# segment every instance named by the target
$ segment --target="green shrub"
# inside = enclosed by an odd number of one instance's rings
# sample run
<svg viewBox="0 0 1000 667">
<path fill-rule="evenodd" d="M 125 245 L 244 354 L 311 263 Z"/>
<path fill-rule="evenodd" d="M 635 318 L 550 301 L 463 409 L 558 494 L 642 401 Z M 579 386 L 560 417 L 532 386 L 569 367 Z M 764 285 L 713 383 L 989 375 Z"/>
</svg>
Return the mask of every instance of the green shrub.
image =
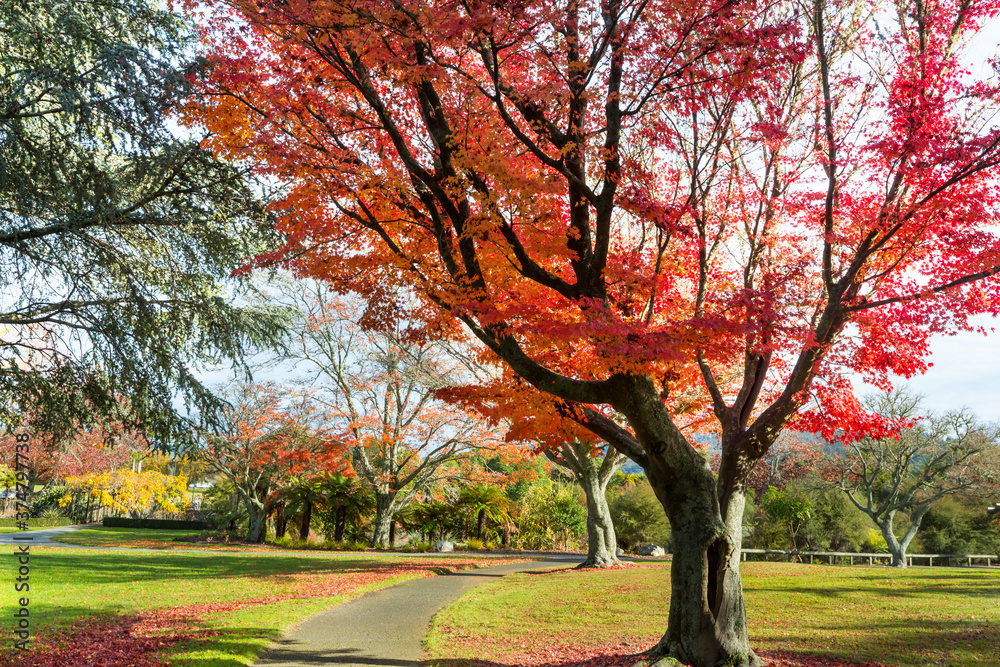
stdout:
<svg viewBox="0 0 1000 667">
<path fill-rule="evenodd" d="M 868 532 L 866 540 L 861 546 L 861 551 L 871 553 L 888 553 L 889 551 L 887 542 L 879 529 L 875 528 L 871 528 Z"/>
<path fill-rule="evenodd" d="M 943 498 L 934 504 L 924 517 L 914 542 L 909 549 L 910 553 L 996 554 L 1000 553 L 1000 524 L 995 522 L 986 514 L 984 501 L 976 499 L 964 499 L 951 496 Z"/>
<path fill-rule="evenodd" d="M 872 521 L 851 503 L 844 493 L 836 489 L 808 490 L 813 509 L 801 530 L 800 535 L 807 550 L 826 551 L 855 552 L 861 550 L 872 527 Z"/>
<path fill-rule="evenodd" d="M 485 545 L 486 544 L 482 541 L 474 538 L 466 540 L 465 547 L 468 550 L 473 551 L 480 550 L 484 549 Z"/>
<path fill-rule="evenodd" d="M 634 485 L 624 486 L 622 491 L 612 498 L 609 505 L 618 543 L 621 548 L 626 551 L 633 550 L 643 544 L 650 543 L 661 545 L 668 545 L 670 538 L 670 525 L 663 508 L 648 482 L 643 479 Z"/>
</svg>

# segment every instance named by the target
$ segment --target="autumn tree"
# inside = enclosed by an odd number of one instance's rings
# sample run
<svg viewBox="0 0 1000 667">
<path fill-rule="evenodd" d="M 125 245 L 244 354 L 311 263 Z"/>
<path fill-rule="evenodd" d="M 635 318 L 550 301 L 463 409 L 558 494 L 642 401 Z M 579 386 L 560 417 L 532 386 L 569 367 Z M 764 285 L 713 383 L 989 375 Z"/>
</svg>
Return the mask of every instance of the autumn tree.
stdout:
<svg viewBox="0 0 1000 667">
<path fill-rule="evenodd" d="M 373 490 L 377 504 L 371 544 L 387 547 L 395 514 L 407 505 L 415 495 L 443 479 L 463 474 L 463 469 L 451 464 L 473 452 L 489 450 L 501 442 L 479 417 L 436 398 L 436 391 L 468 380 L 467 367 L 439 342 L 410 338 L 402 325 L 394 330 L 368 331 L 358 323 L 362 302 L 333 294 L 324 284 L 313 281 L 285 282 L 281 284 L 283 302 L 292 304 L 300 314 L 294 325 L 296 334 L 281 359 L 296 362 L 315 400 L 323 403 L 330 426 L 350 449 L 353 469 Z"/>
<path fill-rule="evenodd" d="M 70 476 L 109 472 L 127 467 L 131 457 L 137 454 L 145 456 L 151 454 L 151 445 L 142 433 L 119 421 L 105 420 L 87 425 L 73 423 L 68 430 L 52 433 L 35 431 L 32 446 L 22 463 L 26 468 L 27 483 L 33 486 L 41 484 L 47 487 L 57 486 Z M 0 460 L 14 467 L 16 442 L 14 435 L 0 436 Z M 29 419 L 29 428 L 33 427 Z"/>
<path fill-rule="evenodd" d="M 864 437 L 846 444 L 842 455 L 830 461 L 828 474 L 832 484 L 844 492 L 853 504 L 870 518 L 879 528 L 892 556 L 892 567 L 907 567 L 906 550 L 918 531 L 924 517 L 936 501 L 949 494 L 979 495 L 985 498 L 994 492 L 1000 482 L 1000 431 L 981 423 L 967 411 L 953 412 L 938 416 L 921 415 L 920 397 L 905 389 L 873 396 L 870 400 L 870 409 L 886 418 L 903 422 L 906 426 L 894 437 Z M 897 537 L 894 528 L 895 516 L 901 512 L 907 514 L 910 522 L 902 537 Z"/>
<path fill-rule="evenodd" d="M 232 405 L 226 412 L 226 421 L 216 431 L 205 434 L 205 445 L 197 452 L 208 466 L 232 482 L 238 497 L 249 515 L 246 542 L 259 543 L 265 539 L 268 518 L 279 499 L 278 482 L 306 471 L 315 472 L 325 471 L 341 472 L 348 468 L 342 458 L 343 444 L 328 435 L 325 417 L 308 396 L 288 395 L 272 385 L 241 384 L 233 388 L 227 397 Z"/>
<path fill-rule="evenodd" d="M 0 422 L 10 430 L 27 417 L 38 434 L 50 434 L 109 419 L 139 425 L 162 445 L 189 437 L 192 415 L 209 420 L 221 403 L 200 383 L 195 369 L 204 362 L 230 361 L 239 364 L 247 347 L 275 341 L 282 320 L 274 310 L 239 306 L 231 300 L 248 286 L 230 280 L 230 273 L 250 256 L 273 247 L 278 240 L 267 214 L 251 190 L 243 172 L 212 157 L 193 140 L 180 139 L 171 129 L 166 114 L 190 94 L 193 74 L 199 66 L 190 53 L 192 28 L 182 17 L 143 0 L 109 0 L 98 3 L 24 0 L 0 4 L 0 279 Z M 178 392 L 192 412 L 173 409 Z"/>
<path fill-rule="evenodd" d="M 137 472 L 132 470 L 117 470 L 109 472 L 91 473 L 67 477 L 65 481 L 65 494 L 58 500 L 60 507 L 70 506 L 75 516 L 82 517 L 83 522 L 90 521 L 91 513 L 101 507 L 106 507 L 117 515 L 125 514 L 134 519 L 146 518 L 157 510 L 176 512 L 184 506 L 184 496 L 187 490 L 187 479 L 182 476 L 173 476 L 154 471 Z"/>
<path fill-rule="evenodd" d="M 995 228 L 1000 137 L 994 118 L 999 90 L 992 68 L 965 68 L 963 50 L 997 9 L 997 0 L 901 0 L 886 8 L 867 0 L 704 2 L 599 0 L 458 3 L 368 0 L 229 0 L 204 20 L 205 55 L 214 68 L 201 82 L 204 96 L 185 110 L 187 121 L 212 130 L 204 146 L 290 184 L 288 195 L 273 207 L 291 240 L 284 254 L 298 271 L 367 296 L 370 322 L 390 324 L 401 307 L 439 336 L 451 335 L 460 322 L 523 380 L 563 402 L 584 426 L 641 464 L 674 529 L 668 630 L 653 652 L 701 666 L 758 664 L 750 646 L 739 569 L 747 476 L 789 423 L 831 437 L 837 428 L 874 433 L 884 425 L 853 398 L 849 370 L 880 386 L 924 370 L 932 333 L 972 329 L 971 315 L 1000 312 L 1000 243 Z M 721 452 L 718 475 L 678 423 L 699 419 L 718 434 Z M 692 386 L 707 402 L 681 400 Z M 409 307 L 396 295 L 414 295 L 420 303 Z"/>
<path fill-rule="evenodd" d="M 567 416 L 568 408 L 511 375 L 510 370 L 474 386 L 448 388 L 442 395 L 476 410 L 493 423 L 506 425 L 506 440 L 520 442 L 532 448 L 572 477 L 580 486 L 584 493 L 587 509 L 586 523 L 588 550 L 587 558 L 579 567 L 605 567 L 622 565 L 617 556 L 617 538 L 606 495 L 608 485 L 615 474 L 628 459 L 625 455 L 606 444 Z"/>
</svg>

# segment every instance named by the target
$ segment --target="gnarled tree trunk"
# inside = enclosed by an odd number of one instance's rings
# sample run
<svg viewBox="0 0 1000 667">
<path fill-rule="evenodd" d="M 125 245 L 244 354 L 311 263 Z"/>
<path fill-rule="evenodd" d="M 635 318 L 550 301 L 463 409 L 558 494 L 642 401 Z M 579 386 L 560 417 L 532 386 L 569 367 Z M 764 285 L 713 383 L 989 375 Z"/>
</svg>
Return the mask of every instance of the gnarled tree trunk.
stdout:
<svg viewBox="0 0 1000 667">
<path fill-rule="evenodd" d="M 894 533 L 893 527 L 895 511 L 891 511 L 880 521 L 876 521 L 887 544 L 888 549 L 892 557 L 891 567 L 907 568 L 906 551 L 918 530 L 923 518 L 931 506 L 927 504 L 920 507 L 911 514 L 911 523 L 903 537 L 897 539 Z"/>
<path fill-rule="evenodd" d="M 615 531 L 606 497 L 607 486 L 612 476 L 628 458 L 609 446 L 605 457 L 598 468 L 592 456 L 592 445 L 575 440 L 552 449 L 545 449 L 546 456 L 556 464 L 572 471 L 584 491 L 587 505 L 587 521 L 588 553 L 587 558 L 578 568 L 615 566 L 621 564 L 617 556 L 617 544 Z"/>
<path fill-rule="evenodd" d="M 724 433 L 722 461 L 717 479 L 703 454 L 692 446 L 671 421 L 651 383 L 638 382 L 619 408 L 629 419 L 646 454 L 643 461 L 647 477 L 671 523 L 673 550 L 671 573 L 671 593 L 667 632 L 650 654 L 657 657 L 668 657 L 700 667 L 740 666 L 755 667 L 760 664 L 749 643 L 744 599 L 739 570 L 746 474 L 755 461 Z"/>
</svg>

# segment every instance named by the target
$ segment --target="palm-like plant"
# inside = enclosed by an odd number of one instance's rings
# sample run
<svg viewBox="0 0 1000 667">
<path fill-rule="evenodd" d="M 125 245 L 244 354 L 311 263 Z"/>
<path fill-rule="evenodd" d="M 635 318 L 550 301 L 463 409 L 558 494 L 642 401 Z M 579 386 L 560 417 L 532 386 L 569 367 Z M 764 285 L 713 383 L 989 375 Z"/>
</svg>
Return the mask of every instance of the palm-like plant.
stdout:
<svg viewBox="0 0 1000 667">
<path fill-rule="evenodd" d="M 310 530 L 313 510 L 317 503 L 322 502 L 324 497 L 323 478 L 317 477 L 293 476 L 286 480 L 282 485 L 279 491 L 279 496 L 284 503 L 284 517 L 293 517 L 300 514 L 299 541 L 307 541 Z"/>
<path fill-rule="evenodd" d="M 336 473 L 328 473 L 317 477 L 318 495 L 325 507 L 324 515 L 328 527 L 331 523 L 334 527 L 333 540 L 338 542 L 343 541 L 344 532 L 349 522 L 358 531 L 366 518 L 374 511 L 375 503 L 372 493 L 360 484 L 356 478 Z"/>
<path fill-rule="evenodd" d="M 484 540 L 486 533 L 486 521 L 490 520 L 496 523 L 506 523 L 509 519 L 508 514 L 509 500 L 501 487 L 482 485 L 476 485 L 464 488 L 459 495 L 458 504 L 476 516 L 477 529 L 476 536 L 478 540 Z"/>
</svg>

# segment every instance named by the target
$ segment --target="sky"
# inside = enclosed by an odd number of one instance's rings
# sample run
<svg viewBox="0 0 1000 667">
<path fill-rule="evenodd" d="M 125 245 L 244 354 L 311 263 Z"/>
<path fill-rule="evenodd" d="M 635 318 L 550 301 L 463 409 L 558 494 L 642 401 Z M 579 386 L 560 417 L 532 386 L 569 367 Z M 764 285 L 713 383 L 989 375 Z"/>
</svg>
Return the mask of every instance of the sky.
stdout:
<svg viewBox="0 0 1000 667">
<path fill-rule="evenodd" d="M 1000 422 L 1000 322 L 986 316 L 973 320 L 988 330 L 992 328 L 997 329 L 986 336 L 978 333 L 960 333 L 953 336 L 936 336 L 932 338 L 930 361 L 933 365 L 926 374 L 903 381 L 915 392 L 925 396 L 924 407 L 936 413 L 968 408 L 985 421 Z M 859 394 L 865 394 L 865 388 L 855 382 Z"/>
</svg>

